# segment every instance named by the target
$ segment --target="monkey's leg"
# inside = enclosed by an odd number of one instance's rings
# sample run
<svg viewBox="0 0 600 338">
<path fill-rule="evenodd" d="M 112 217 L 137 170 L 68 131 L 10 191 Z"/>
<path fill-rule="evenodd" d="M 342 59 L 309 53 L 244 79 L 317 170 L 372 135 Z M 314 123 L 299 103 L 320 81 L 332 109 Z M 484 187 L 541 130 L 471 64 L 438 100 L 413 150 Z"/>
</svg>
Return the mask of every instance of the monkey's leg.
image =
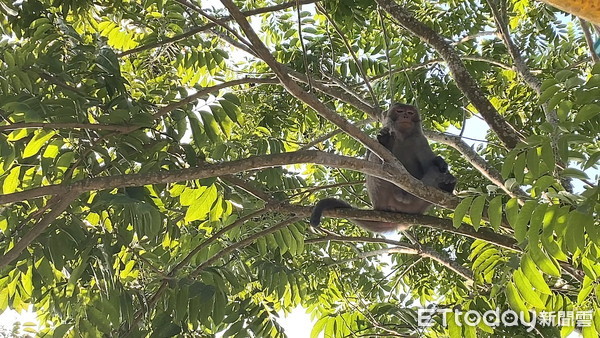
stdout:
<svg viewBox="0 0 600 338">
<path fill-rule="evenodd" d="M 426 201 L 420 199 L 389 182 L 375 177 L 367 176 L 367 188 L 374 209 L 376 210 L 407 213 L 412 214 L 423 213 L 430 204 Z"/>
</svg>

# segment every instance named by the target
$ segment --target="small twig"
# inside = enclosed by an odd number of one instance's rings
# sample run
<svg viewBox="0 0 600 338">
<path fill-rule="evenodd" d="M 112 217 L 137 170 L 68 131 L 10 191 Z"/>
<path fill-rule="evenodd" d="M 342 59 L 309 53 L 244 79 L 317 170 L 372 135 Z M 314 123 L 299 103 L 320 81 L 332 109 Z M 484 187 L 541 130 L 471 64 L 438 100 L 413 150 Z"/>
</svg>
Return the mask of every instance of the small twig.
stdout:
<svg viewBox="0 0 600 338">
<path fill-rule="evenodd" d="M 302 58 L 304 66 L 305 73 L 307 77 L 308 83 L 308 92 L 312 92 L 312 82 L 309 69 L 309 65 L 307 57 L 307 52 L 303 36 L 302 28 L 301 9 L 301 4 L 299 0 L 296 0 L 296 10 L 298 25 L 298 30 L 299 40 L 303 54 Z"/>
<path fill-rule="evenodd" d="M 160 41 L 143 45 L 123 52 L 117 55 L 118 57 L 122 57 L 140 52 L 146 50 L 156 48 L 166 44 L 173 43 L 184 39 L 194 35 L 203 31 L 207 31 L 219 25 L 212 22 L 202 26 L 192 28 L 188 31 L 170 38 L 166 38 Z M 261 14 L 272 12 L 289 8 L 296 5 L 296 0 L 268 7 L 254 9 L 242 12 L 246 17 Z M 216 19 L 221 23 L 225 23 L 234 19 L 230 16 L 227 16 Z M 310 4 L 319 0 L 299 0 L 303 4 Z"/>
<path fill-rule="evenodd" d="M 341 30 L 328 13 L 319 3 L 315 3 L 317 8 L 327 19 L 339 36 L 345 45 L 348 52 L 351 56 L 355 63 L 360 73 L 366 87 L 374 103 L 378 102 L 377 98 L 371 86 L 368 78 L 364 70 L 360 61 L 346 38 Z"/>
<path fill-rule="evenodd" d="M 366 182 L 363 180 L 360 181 L 344 182 L 327 185 L 317 186 L 309 188 L 306 189 L 300 192 L 295 193 L 289 196 L 289 200 L 297 196 L 302 195 L 307 193 L 311 193 L 318 190 L 322 190 L 340 187 L 351 185 L 356 185 L 363 184 Z"/>
<path fill-rule="evenodd" d="M 205 12 L 202 8 L 186 0 L 174 0 L 177 2 L 191 9 L 207 19 L 214 24 L 220 26 L 238 39 L 242 43 L 250 47 L 252 45 L 234 30 L 225 23 L 214 17 Z"/>
<path fill-rule="evenodd" d="M 342 129 L 337 129 L 333 131 L 332 131 L 317 138 L 300 148 L 300 150 L 307 150 L 314 146 L 327 140 L 338 134 L 342 133 Z M 371 119 L 365 119 L 367 120 L 363 120 L 356 123 L 355 126 L 359 127 L 367 124 L 373 122 Z"/>
<path fill-rule="evenodd" d="M 32 129 L 36 128 L 49 129 L 77 129 L 100 130 L 112 131 L 120 133 L 126 133 L 131 130 L 131 126 L 125 125 L 94 124 L 88 123 L 51 123 L 53 122 L 43 123 L 30 122 L 28 123 L 15 123 L 7 125 L 0 125 L 0 131 L 8 131 L 22 129 Z"/>
<path fill-rule="evenodd" d="M 594 48 L 594 42 L 587 22 L 583 19 L 579 18 L 580 25 L 584 34 L 585 39 L 587 44 L 590 51 L 591 57 L 594 63 L 600 62 L 600 57 L 596 52 Z"/>
<path fill-rule="evenodd" d="M 392 72 L 392 67 L 389 49 L 390 49 L 390 44 L 389 37 L 385 23 L 382 9 L 378 5 L 378 13 L 384 37 L 384 48 L 386 59 L 388 70 L 388 84 L 390 96 L 389 98 L 390 106 L 394 101 L 394 84 Z"/>
<path fill-rule="evenodd" d="M 190 278 L 194 278 L 199 274 L 206 268 L 210 266 L 215 262 L 221 258 L 232 252 L 247 246 L 251 244 L 259 238 L 260 238 L 277 231 L 301 219 L 301 217 L 291 217 L 277 224 L 256 233 L 250 236 L 223 249 L 210 258 L 205 261 L 192 271 L 189 275 Z"/>
</svg>

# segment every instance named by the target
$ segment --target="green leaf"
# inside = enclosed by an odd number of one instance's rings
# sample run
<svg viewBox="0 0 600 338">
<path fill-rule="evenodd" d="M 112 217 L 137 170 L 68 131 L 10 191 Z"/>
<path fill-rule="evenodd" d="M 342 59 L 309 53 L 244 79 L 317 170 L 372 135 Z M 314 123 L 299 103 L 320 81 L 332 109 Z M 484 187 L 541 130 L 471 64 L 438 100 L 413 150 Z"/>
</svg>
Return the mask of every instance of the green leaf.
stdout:
<svg viewBox="0 0 600 338">
<path fill-rule="evenodd" d="M 520 153 L 517 157 L 515 161 L 513 172 L 516 180 L 519 184 L 523 183 L 523 181 L 525 174 L 525 169 L 527 157 L 526 158 L 526 153 Z"/>
<path fill-rule="evenodd" d="M 470 214 L 471 221 L 475 230 L 479 229 L 485 203 L 486 199 L 485 195 L 481 195 L 476 197 L 471 205 L 469 214 Z"/>
<path fill-rule="evenodd" d="M 585 105 L 580 109 L 575 118 L 574 122 L 577 123 L 582 123 L 587 121 L 591 119 L 600 113 L 600 105 L 599 105 L 595 103 L 591 103 Z"/>
<path fill-rule="evenodd" d="M 529 200 L 531 201 L 526 201 L 520 211 L 514 224 L 515 238 L 519 243 L 523 242 L 526 236 L 528 230 L 527 226 L 534 210 L 538 206 L 537 201 Z"/>
<path fill-rule="evenodd" d="M 35 155 L 39 152 L 41 148 L 49 139 L 53 137 L 56 132 L 52 131 L 40 131 L 34 135 L 34 137 L 30 141 L 25 148 L 23 152 L 23 158 L 27 158 Z"/>
<path fill-rule="evenodd" d="M 9 173 L 5 178 L 3 182 L 2 190 L 3 194 L 8 194 L 12 193 L 16 191 L 18 186 L 19 186 L 20 180 L 19 181 L 21 167 L 20 166 L 16 166 L 11 169 Z"/>
<path fill-rule="evenodd" d="M 590 155 L 583 168 L 585 170 L 586 170 L 594 166 L 597 166 L 600 161 L 600 151 L 598 151 Z"/>
<path fill-rule="evenodd" d="M 514 230 L 515 226 L 518 217 L 519 209 L 518 199 L 516 198 L 511 198 L 506 204 L 506 211 L 505 209 L 507 219 L 509 223 Z"/>
<path fill-rule="evenodd" d="M 320 334 L 324 329 L 329 319 L 329 316 L 324 316 L 319 319 L 314 325 L 311 331 L 310 336 L 312 338 L 316 338 L 320 336 Z"/>
<path fill-rule="evenodd" d="M 220 138 L 218 134 L 219 127 L 212 113 L 204 111 L 200 111 L 200 115 L 201 115 L 204 128 L 204 130 L 211 142 L 220 142 Z"/>
<path fill-rule="evenodd" d="M 557 110 L 557 114 L 560 122 L 564 122 L 566 121 L 573 106 L 572 102 L 568 100 L 562 100 L 558 106 Z"/>
<path fill-rule="evenodd" d="M 459 203 L 454 212 L 453 221 L 453 226 L 458 229 L 461 225 L 463 219 L 469 209 L 470 206 L 472 201 L 473 201 L 474 197 L 469 197 L 464 199 Z"/>
<path fill-rule="evenodd" d="M 273 236 L 277 244 L 277 247 L 279 247 L 281 252 L 281 254 L 283 254 L 288 251 L 289 248 L 286 243 L 281 232 L 282 231 L 277 231 L 273 233 Z"/>
<path fill-rule="evenodd" d="M 548 205 L 546 204 L 538 204 L 535 208 L 531 216 L 529 223 L 530 225 L 527 236 L 529 241 L 533 243 L 537 243 L 542 229 L 542 225 L 544 218 Z"/>
<path fill-rule="evenodd" d="M 548 295 L 553 294 L 548 285 L 545 281 L 543 275 L 542 275 L 529 255 L 530 254 L 526 254 L 522 257 L 520 270 L 524 273 L 523 274 L 534 288 L 538 291 L 542 293 Z"/>
<path fill-rule="evenodd" d="M 539 268 L 543 272 L 556 277 L 560 277 L 560 269 L 558 264 L 552 259 L 545 254 L 537 245 L 537 242 L 529 246 L 529 253 L 532 259 Z"/>
<path fill-rule="evenodd" d="M 594 227 L 594 220 L 592 215 L 583 213 L 576 210 L 569 214 L 568 225 L 569 230 L 567 235 L 573 236 L 574 242 L 579 249 L 583 251 L 586 247 L 586 243 L 584 235 L 584 229 L 589 229 Z"/>
<path fill-rule="evenodd" d="M 522 271 L 518 269 L 513 272 L 513 278 L 515 285 L 521 296 L 526 302 L 530 304 L 534 307 L 538 309 L 545 309 L 545 303 L 541 300 L 533 286 L 522 272 Z"/>
<path fill-rule="evenodd" d="M 492 199 L 489 203 L 488 209 L 489 221 L 492 228 L 497 232 L 502 222 L 502 195 L 498 195 Z"/>
<path fill-rule="evenodd" d="M 555 74 L 555 79 L 559 81 L 560 82 L 564 82 L 570 78 L 578 76 L 576 75 L 578 74 L 573 71 L 568 69 L 564 69 L 559 71 Z"/>
<path fill-rule="evenodd" d="M 228 100 L 220 100 L 219 103 L 229 118 L 234 122 L 239 124 L 240 122 L 238 119 L 239 113 L 239 109 L 237 105 Z"/>
<path fill-rule="evenodd" d="M 501 174 L 504 179 L 508 178 L 508 177 L 512 171 L 513 167 L 514 166 L 516 157 L 518 153 L 515 149 L 507 154 L 503 161 L 501 172 Z"/>
<path fill-rule="evenodd" d="M 513 283 L 507 283 L 506 288 L 506 292 L 507 300 L 511 308 L 518 313 L 522 314 L 526 321 L 530 321 L 530 315 L 526 306 L 518 291 Z"/>
<path fill-rule="evenodd" d="M 559 86 L 555 85 L 549 87 L 543 91 L 539 98 L 539 102 L 541 103 L 545 103 L 552 97 L 561 89 Z"/>
<path fill-rule="evenodd" d="M 209 213 L 213 204 L 217 198 L 217 191 L 216 186 L 212 185 L 202 193 L 197 200 L 190 205 L 187 210 L 184 218 L 185 222 L 192 222 L 190 221 L 205 219 Z"/>
<path fill-rule="evenodd" d="M 537 152 L 537 148 L 534 148 L 527 150 L 527 167 L 529 171 L 533 176 L 533 178 L 535 178 L 539 177 L 540 172 L 539 167 L 540 163 L 540 159 Z"/>
<path fill-rule="evenodd" d="M 565 177 L 570 177 L 585 180 L 589 179 L 588 175 L 584 172 L 578 169 L 574 168 L 565 168 L 560 174 Z"/>
</svg>

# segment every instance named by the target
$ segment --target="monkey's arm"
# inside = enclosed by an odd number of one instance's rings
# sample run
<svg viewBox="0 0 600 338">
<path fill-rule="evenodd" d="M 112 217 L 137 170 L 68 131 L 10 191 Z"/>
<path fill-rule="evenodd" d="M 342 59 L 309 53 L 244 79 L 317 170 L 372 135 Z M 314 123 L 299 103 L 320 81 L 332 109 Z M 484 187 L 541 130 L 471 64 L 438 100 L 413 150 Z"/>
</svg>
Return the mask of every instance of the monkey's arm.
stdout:
<svg viewBox="0 0 600 338">
<path fill-rule="evenodd" d="M 441 156 L 436 156 L 433 161 L 433 165 L 437 167 L 442 173 L 448 172 L 448 165 L 445 161 Z"/>
</svg>

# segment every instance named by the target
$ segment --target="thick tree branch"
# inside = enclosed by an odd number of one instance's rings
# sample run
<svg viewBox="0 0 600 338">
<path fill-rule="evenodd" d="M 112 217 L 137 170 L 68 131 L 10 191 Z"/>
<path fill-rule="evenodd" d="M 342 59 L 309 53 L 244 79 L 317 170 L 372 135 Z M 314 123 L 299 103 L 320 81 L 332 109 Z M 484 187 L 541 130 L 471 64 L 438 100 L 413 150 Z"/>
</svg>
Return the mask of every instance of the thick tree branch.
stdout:
<svg viewBox="0 0 600 338">
<path fill-rule="evenodd" d="M 424 184 L 409 174 L 399 173 L 396 168 L 387 163 L 380 164 L 355 158 L 318 151 L 300 151 L 294 152 L 251 157 L 244 159 L 215 164 L 203 164 L 196 167 L 177 170 L 162 170 L 150 173 L 108 176 L 85 179 L 68 185 L 52 185 L 4 195 L 0 195 L 0 204 L 11 203 L 49 195 L 65 194 L 71 191 L 84 192 L 153 184 L 172 183 L 182 181 L 229 175 L 236 173 L 286 165 L 305 163 L 312 163 L 359 171 L 391 182 L 422 199 L 437 201 L 432 203 L 448 208 L 454 208 L 459 200 L 454 196 Z"/>
<path fill-rule="evenodd" d="M 58 199 L 56 203 L 47 214 L 43 216 L 41 220 L 26 233 L 10 250 L 0 257 L 0 268 L 5 267 L 13 261 L 40 235 L 45 231 L 47 227 L 69 207 L 70 203 L 78 197 L 79 193 L 76 191 L 71 191 L 66 193 Z"/>
<path fill-rule="evenodd" d="M 446 219 L 425 215 L 418 215 L 398 213 L 371 210 L 345 209 L 340 208 L 326 211 L 324 211 L 324 215 L 328 217 L 380 221 L 412 225 L 423 226 L 441 231 L 448 232 L 480 240 L 514 251 L 520 252 L 522 251 L 517 245 L 517 241 L 508 236 L 496 233 L 492 230 L 487 228 L 480 228 L 476 231 L 471 225 L 463 224 L 458 228 L 454 228 L 451 219 Z M 281 212 L 287 212 L 302 216 L 309 216 L 312 212 L 312 207 L 308 207 L 293 205 L 281 205 L 278 210 Z M 385 243 L 389 243 L 387 239 L 382 239 Z"/>
<path fill-rule="evenodd" d="M 541 94 L 541 81 L 531 73 L 526 63 L 517 47 L 512 40 L 508 26 L 505 21 L 503 16 L 500 13 L 498 9 L 491 0 L 486 0 L 494 18 L 499 34 L 507 48 L 509 53 L 513 60 L 517 71 L 528 85 L 536 92 L 538 96 Z"/>
<path fill-rule="evenodd" d="M 521 76 L 527 85 L 534 90 L 539 97 L 542 93 L 541 87 L 542 83 L 537 77 L 532 74 L 527 65 L 519 50 L 511 38 L 510 32 L 504 16 L 500 12 L 491 0 L 486 0 L 489 6 L 495 21 L 500 35 L 510 54 L 513 59 L 517 71 Z M 551 125 L 552 129 L 550 133 L 551 147 L 556 158 L 560 159 L 558 147 L 558 142 L 561 133 L 558 127 L 559 119 L 556 110 L 550 109 L 547 104 L 543 104 L 542 107 L 545 114 L 546 121 Z M 570 179 L 566 177 L 562 177 L 561 182 L 567 191 L 572 190 Z M 559 176 L 557 168 L 554 169 L 554 174 L 557 178 Z M 557 164 L 564 167 L 564 163 L 559 160 Z"/>
<path fill-rule="evenodd" d="M 401 6 L 390 0 L 376 0 L 376 2 L 398 22 L 402 26 L 414 34 L 433 47 L 446 62 L 452 76 L 460 89 L 480 113 L 491 128 L 498 136 L 501 141 L 510 149 L 514 148 L 520 140 L 519 134 L 498 112 L 487 98 L 478 84 L 469 73 L 460 57 L 449 43 L 432 29 L 416 19 L 411 13 Z"/>
</svg>

